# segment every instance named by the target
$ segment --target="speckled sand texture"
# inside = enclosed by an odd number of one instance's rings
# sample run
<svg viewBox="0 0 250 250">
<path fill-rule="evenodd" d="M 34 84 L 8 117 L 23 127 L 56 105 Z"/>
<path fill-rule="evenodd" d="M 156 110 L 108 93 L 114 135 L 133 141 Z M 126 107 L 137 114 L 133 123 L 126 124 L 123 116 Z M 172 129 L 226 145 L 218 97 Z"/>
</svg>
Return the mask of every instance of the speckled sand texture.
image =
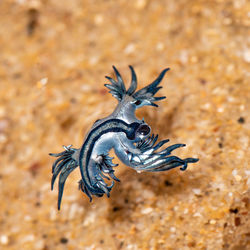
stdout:
<svg viewBox="0 0 250 250">
<path fill-rule="evenodd" d="M 0 204 L 0 249 L 41 249 L 45 250 L 78 249 L 94 250 L 111 249 L 185 249 L 226 249 L 235 250 L 250 249 L 250 166 L 249 140 L 250 132 L 250 42 L 249 38 L 250 18 L 250 2 L 246 0 L 177 0 L 133 0 L 98 0 L 2 0 L 0 4 Z M 138 117 L 144 117 L 155 133 L 160 133 L 160 139 L 169 138 L 171 143 L 187 143 L 186 148 L 176 150 L 175 154 L 181 157 L 200 157 L 200 162 L 192 165 L 184 172 L 177 169 L 162 173 L 138 173 L 121 164 L 115 174 L 122 180 L 113 187 L 110 198 L 95 198 L 92 203 L 78 190 L 79 170 L 74 171 L 67 180 L 61 211 L 57 212 L 57 184 L 54 191 L 50 192 L 51 166 L 54 159 L 48 156 L 48 152 L 60 152 L 63 145 L 81 146 L 84 136 L 94 121 L 107 115 L 115 109 L 116 101 L 104 87 L 105 75 L 113 76 L 112 64 L 119 69 L 126 83 L 130 82 L 129 63 L 135 67 L 140 88 L 151 82 L 166 66 L 171 68 L 162 82 L 163 87 L 159 95 L 166 95 L 167 99 L 160 102 L 160 108 L 146 107 L 138 112 Z"/>
</svg>

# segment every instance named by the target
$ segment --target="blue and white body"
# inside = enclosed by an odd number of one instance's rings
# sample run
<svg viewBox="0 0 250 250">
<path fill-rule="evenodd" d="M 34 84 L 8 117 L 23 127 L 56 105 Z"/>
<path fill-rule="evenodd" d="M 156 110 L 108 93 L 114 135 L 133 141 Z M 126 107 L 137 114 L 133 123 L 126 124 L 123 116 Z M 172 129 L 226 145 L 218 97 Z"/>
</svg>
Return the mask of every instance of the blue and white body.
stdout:
<svg viewBox="0 0 250 250">
<path fill-rule="evenodd" d="M 130 87 L 126 90 L 123 80 L 117 69 L 113 66 L 117 80 L 107 77 L 111 84 L 104 84 L 109 89 L 111 94 L 118 100 L 118 104 L 113 113 L 107 117 L 96 121 L 87 135 L 80 149 L 71 148 L 71 146 L 64 147 L 66 150 L 58 154 L 49 154 L 58 158 L 54 163 L 52 167 L 52 175 L 51 187 L 53 190 L 54 182 L 60 173 L 59 179 L 58 210 L 60 207 L 65 182 L 69 174 L 75 169 L 79 167 L 81 175 L 81 179 L 79 182 L 79 187 L 92 201 L 92 195 L 100 197 L 105 194 L 109 197 L 110 193 L 115 181 L 120 181 L 114 174 L 114 168 L 117 164 L 112 163 L 112 159 L 109 155 L 110 150 L 113 149 L 118 158 L 125 164 L 139 172 L 145 171 L 152 172 L 164 171 L 181 166 L 181 171 L 186 169 L 188 163 L 195 163 L 199 159 L 193 158 L 180 159 L 179 157 L 170 154 L 174 149 L 185 146 L 185 144 L 175 144 L 163 149 L 162 146 L 170 140 L 164 140 L 157 143 L 158 135 L 151 134 L 151 129 L 145 121 L 137 119 L 135 115 L 136 109 L 148 105 L 157 107 L 156 101 L 164 99 L 166 97 L 155 97 L 155 95 L 161 87 L 159 85 L 165 74 L 169 69 L 164 69 L 156 79 L 149 85 L 137 91 L 137 79 L 133 67 L 129 65 L 131 72 L 131 82 Z M 113 179 L 111 185 L 106 184 L 105 180 Z"/>
</svg>

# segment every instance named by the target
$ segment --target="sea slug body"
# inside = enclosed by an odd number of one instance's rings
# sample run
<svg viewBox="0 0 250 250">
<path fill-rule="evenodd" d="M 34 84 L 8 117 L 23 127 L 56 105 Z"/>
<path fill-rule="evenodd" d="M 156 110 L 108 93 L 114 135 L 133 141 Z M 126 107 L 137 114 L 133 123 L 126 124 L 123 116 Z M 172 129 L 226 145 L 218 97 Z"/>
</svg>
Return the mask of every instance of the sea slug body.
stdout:
<svg viewBox="0 0 250 250">
<path fill-rule="evenodd" d="M 188 163 L 196 163 L 198 158 L 191 158 L 181 159 L 170 154 L 174 149 L 185 146 L 185 144 L 175 144 L 163 149 L 161 147 L 170 140 L 164 140 L 157 143 L 158 135 L 151 134 L 151 127 L 143 120 L 136 119 L 135 113 L 136 109 L 148 105 L 159 107 L 155 102 L 166 98 L 164 97 L 154 97 L 161 87 L 159 85 L 165 74 L 170 68 L 164 69 L 156 79 L 152 83 L 137 91 L 137 78 L 132 66 L 129 66 L 132 75 L 130 87 L 126 90 L 123 80 L 117 69 L 113 65 L 117 80 L 107 77 L 111 84 L 104 84 L 109 89 L 111 94 L 118 100 L 118 104 L 113 113 L 107 117 L 96 121 L 87 135 L 81 148 L 77 149 L 70 146 L 64 147 L 65 151 L 58 154 L 49 154 L 57 158 L 52 167 L 52 173 L 51 188 L 53 191 L 54 182 L 59 174 L 58 190 L 58 209 L 60 209 L 65 182 L 70 173 L 75 169 L 79 167 L 81 175 L 79 183 L 79 187 L 92 201 L 92 194 L 100 198 L 104 193 L 109 197 L 115 181 L 120 181 L 114 174 L 114 169 L 117 165 L 112 162 L 112 158 L 109 155 L 110 150 L 114 149 L 116 155 L 124 164 L 134 169 L 138 172 L 154 172 L 165 171 L 180 166 L 182 170 L 186 170 Z M 110 180 L 110 178 L 114 180 L 109 186 L 104 179 Z"/>
</svg>

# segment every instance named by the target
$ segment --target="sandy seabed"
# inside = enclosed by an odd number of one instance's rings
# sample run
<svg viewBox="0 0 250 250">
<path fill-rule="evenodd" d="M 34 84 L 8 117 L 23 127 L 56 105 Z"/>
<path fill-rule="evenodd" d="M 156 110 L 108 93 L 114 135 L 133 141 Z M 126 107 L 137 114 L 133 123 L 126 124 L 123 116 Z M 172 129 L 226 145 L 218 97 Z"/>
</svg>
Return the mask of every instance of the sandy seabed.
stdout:
<svg viewBox="0 0 250 250">
<path fill-rule="evenodd" d="M 5 0 L 0 2 L 0 202 L 0 249 L 92 249 L 229 249 L 233 250 L 250 249 L 250 190 L 250 156 L 249 149 L 250 127 L 250 85 L 249 81 L 250 55 L 249 29 L 250 25 L 250 2 L 245 0 L 224 1 L 182 0 L 153 1 L 147 0 L 124 1 L 64 0 Z M 66 184 L 61 211 L 57 212 L 57 186 L 52 193 L 50 187 L 52 158 L 48 156 L 48 152 L 60 152 L 63 145 L 81 146 L 84 136 L 94 121 L 111 113 L 117 103 L 104 87 L 105 75 L 113 76 L 112 64 L 118 68 L 128 86 L 130 75 L 129 64 L 135 66 L 140 88 L 153 81 L 163 68 L 171 67 L 164 80 L 159 95 L 166 95 L 167 99 L 159 102 L 160 108 L 146 107 L 138 111 L 138 117 L 144 117 L 155 133 L 159 133 L 161 139 L 168 138 L 174 143 L 186 143 L 187 147 L 174 152 L 181 157 L 200 157 L 200 162 L 190 165 L 185 173 L 177 169 L 161 173 L 138 173 L 121 164 L 115 172 L 122 182 L 117 183 L 111 193 L 111 197 L 95 198 L 92 203 L 78 190 L 79 170 L 73 171 Z"/>
</svg>

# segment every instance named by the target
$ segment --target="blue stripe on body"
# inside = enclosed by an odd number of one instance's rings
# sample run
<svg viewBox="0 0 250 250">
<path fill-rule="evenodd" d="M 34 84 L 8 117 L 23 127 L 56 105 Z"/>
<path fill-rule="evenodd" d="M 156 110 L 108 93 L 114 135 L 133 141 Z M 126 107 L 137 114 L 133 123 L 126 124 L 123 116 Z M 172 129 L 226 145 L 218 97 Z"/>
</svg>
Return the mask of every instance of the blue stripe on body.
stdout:
<svg viewBox="0 0 250 250">
<path fill-rule="evenodd" d="M 118 133 L 119 132 L 124 132 L 129 139 L 133 139 L 135 135 L 135 131 L 136 129 L 139 125 L 139 123 L 135 123 L 129 124 L 119 119 L 113 119 L 106 121 L 99 125 L 90 132 L 83 145 L 80 150 L 79 159 L 79 165 L 82 178 L 82 180 L 87 187 L 91 193 L 96 193 L 96 190 L 92 188 L 90 178 L 88 171 L 88 166 L 91 155 L 95 144 L 98 139 L 103 135 L 110 132 Z M 85 163 L 85 167 L 83 167 L 83 162 Z"/>
</svg>

